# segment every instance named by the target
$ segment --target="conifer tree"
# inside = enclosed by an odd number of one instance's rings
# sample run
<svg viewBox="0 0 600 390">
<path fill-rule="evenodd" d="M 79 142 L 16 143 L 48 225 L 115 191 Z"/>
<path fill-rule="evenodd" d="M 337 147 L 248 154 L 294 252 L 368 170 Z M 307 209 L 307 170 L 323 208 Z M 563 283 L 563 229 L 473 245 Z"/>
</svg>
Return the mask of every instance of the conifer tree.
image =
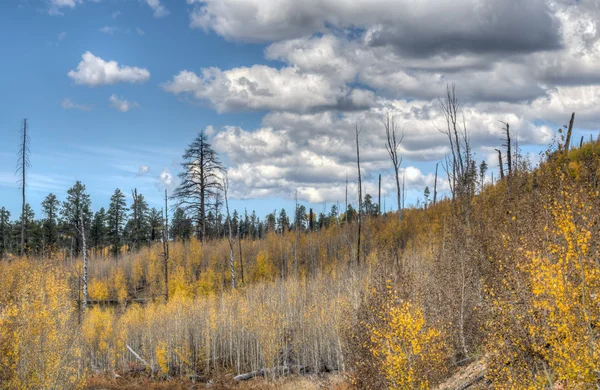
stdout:
<svg viewBox="0 0 600 390">
<path fill-rule="evenodd" d="M 72 237 L 74 237 L 74 242 L 73 255 L 78 256 L 81 252 L 82 245 L 81 236 L 81 224 L 83 220 L 86 229 L 88 229 L 90 225 L 90 221 L 92 217 L 92 213 L 90 209 L 91 205 L 90 197 L 86 192 L 86 187 L 79 181 L 77 181 L 74 186 L 67 191 L 67 198 L 63 203 L 61 213 L 67 227 L 67 233 Z"/>
<path fill-rule="evenodd" d="M 111 247 L 111 251 L 114 257 L 117 257 L 123 244 L 123 239 L 124 227 L 126 219 L 126 205 L 125 196 L 118 187 L 111 197 L 107 215 L 108 229 L 108 236 Z"/>
<path fill-rule="evenodd" d="M 208 202 L 216 197 L 218 191 L 222 190 L 222 183 L 219 175 L 225 170 L 215 151 L 210 144 L 206 135 L 202 131 L 188 147 L 183 156 L 184 162 L 181 164 L 184 170 L 179 175 L 180 183 L 174 192 L 172 196 L 176 201 L 176 207 L 181 208 L 187 215 L 192 217 L 196 220 L 197 236 L 204 242 L 206 237 L 207 223 L 207 206 Z"/>
</svg>

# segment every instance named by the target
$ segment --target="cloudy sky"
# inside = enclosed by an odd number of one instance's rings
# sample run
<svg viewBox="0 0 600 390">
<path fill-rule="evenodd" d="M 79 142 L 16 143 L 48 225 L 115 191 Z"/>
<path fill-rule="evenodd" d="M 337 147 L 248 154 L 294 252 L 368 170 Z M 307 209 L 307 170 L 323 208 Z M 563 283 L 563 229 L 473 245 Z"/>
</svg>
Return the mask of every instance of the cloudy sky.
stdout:
<svg viewBox="0 0 600 390">
<path fill-rule="evenodd" d="M 447 83 L 454 81 L 478 160 L 487 160 L 497 177 L 497 161 L 493 150 L 501 144 L 500 121 L 509 122 L 521 149 L 534 162 L 552 141 L 557 128 L 567 123 L 571 112 L 577 112 L 575 137 L 597 135 L 600 97 L 600 0 L 212 0 L 3 0 L 0 5 L 0 32 L 2 52 L 0 67 L 0 203 L 18 215 L 19 193 L 14 175 L 20 123 L 26 116 L 30 124 L 32 166 L 28 186 L 29 200 L 37 211 L 44 196 L 51 191 L 63 199 L 66 189 L 79 179 L 87 185 L 95 209 L 107 205 L 110 194 L 118 187 L 128 193 L 135 187 L 159 208 L 162 188 L 174 189 L 182 151 L 200 130 L 206 131 L 229 170 L 234 208 L 255 209 L 261 216 L 275 209 L 293 207 L 294 193 L 318 210 L 344 200 L 344 183 L 348 176 L 351 200 L 355 200 L 356 182 L 354 128 L 361 125 L 361 152 L 367 192 L 376 193 L 377 174 L 382 174 L 387 208 L 392 208 L 394 185 L 385 146 L 382 118 L 387 114 L 395 116 L 405 134 L 401 150 L 409 202 L 415 202 L 427 185 L 432 186 L 435 165 L 448 151 L 445 136 L 435 128 L 445 125 L 436 99 L 444 94 Z"/>
</svg>

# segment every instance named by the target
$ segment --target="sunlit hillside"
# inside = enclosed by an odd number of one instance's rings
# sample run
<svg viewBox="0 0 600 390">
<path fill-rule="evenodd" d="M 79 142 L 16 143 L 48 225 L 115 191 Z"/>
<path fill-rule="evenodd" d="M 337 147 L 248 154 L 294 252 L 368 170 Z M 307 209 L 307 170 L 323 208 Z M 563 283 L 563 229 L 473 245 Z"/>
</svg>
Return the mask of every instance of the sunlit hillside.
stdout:
<svg viewBox="0 0 600 390">
<path fill-rule="evenodd" d="M 600 143 L 592 139 L 566 152 L 563 139 L 547 152 L 538 168 L 531 168 L 525 159 L 516 156 L 510 174 L 493 184 L 479 185 L 477 175 L 456 186 L 455 198 L 434 201 L 396 213 L 365 213 L 361 219 L 361 240 L 358 248 L 358 216 L 332 215 L 320 226 L 267 228 L 263 237 L 243 236 L 231 242 L 226 238 L 174 238 L 167 244 L 158 242 L 113 256 L 106 250 L 87 250 L 87 310 L 82 307 L 82 256 L 71 257 L 49 247 L 42 256 L 7 256 L 0 266 L 0 276 L 5 290 L 0 299 L 0 377 L 5 388 L 62 388 L 94 386 L 122 386 L 133 383 L 176 386 L 194 382 L 241 388 L 253 383 L 277 383 L 286 377 L 336 376 L 336 388 L 434 388 L 468 367 L 478 368 L 463 383 L 492 388 L 593 388 L 600 381 L 600 337 L 599 197 Z"/>
</svg>

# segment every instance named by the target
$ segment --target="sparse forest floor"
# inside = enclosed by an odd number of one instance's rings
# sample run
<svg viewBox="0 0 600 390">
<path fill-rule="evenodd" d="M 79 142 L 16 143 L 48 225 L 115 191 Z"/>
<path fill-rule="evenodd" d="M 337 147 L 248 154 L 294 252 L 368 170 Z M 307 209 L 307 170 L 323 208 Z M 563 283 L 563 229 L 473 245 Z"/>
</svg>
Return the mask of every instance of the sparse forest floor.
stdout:
<svg viewBox="0 0 600 390">
<path fill-rule="evenodd" d="M 322 375 L 292 376 L 280 378 L 254 378 L 250 380 L 237 382 L 233 380 L 233 375 L 225 375 L 217 376 L 209 381 L 196 381 L 173 378 L 168 380 L 160 380 L 152 379 L 147 376 L 139 376 L 125 375 L 112 380 L 106 376 L 95 376 L 88 379 L 85 388 L 87 390 L 115 390 L 119 389 L 130 390 L 155 390 L 164 389 L 187 390 L 208 388 L 218 390 L 232 389 L 247 390 L 267 390 L 271 389 L 290 390 L 318 390 L 322 389 L 335 390 L 346 390 L 351 388 L 347 378 L 340 374 L 326 374 Z"/>
</svg>

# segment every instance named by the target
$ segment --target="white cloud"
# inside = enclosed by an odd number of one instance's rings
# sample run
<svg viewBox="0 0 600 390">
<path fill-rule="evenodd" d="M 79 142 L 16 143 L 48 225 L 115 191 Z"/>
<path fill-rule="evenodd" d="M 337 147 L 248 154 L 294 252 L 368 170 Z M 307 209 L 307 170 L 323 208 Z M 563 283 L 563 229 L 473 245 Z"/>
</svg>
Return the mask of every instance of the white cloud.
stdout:
<svg viewBox="0 0 600 390">
<path fill-rule="evenodd" d="M 174 76 L 172 81 L 162 85 L 165 90 L 175 94 L 189 94 L 199 100 L 209 102 L 218 112 L 225 112 L 239 110 L 282 110 L 305 111 L 316 109 L 325 109 L 338 108 L 343 110 L 369 107 L 375 97 L 367 91 L 357 91 L 320 74 L 312 73 L 303 73 L 294 67 L 286 67 L 277 69 L 262 65 L 255 65 L 251 67 L 242 67 L 224 71 L 218 68 L 209 68 L 203 69 L 200 75 L 190 71 L 185 70 Z"/>
<path fill-rule="evenodd" d="M 145 35 L 145 31 L 142 29 L 138 27 L 137 26 L 136 31 L 137 35 L 141 36 Z"/>
<path fill-rule="evenodd" d="M 157 186 L 160 189 L 172 189 L 174 186 L 174 179 L 168 168 L 164 168 L 161 172 L 158 177 Z"/>
<path fill-rule="evenodd" d="M 57 37 L 58 41 L 61 41 L 65 39 L 67 35 L 67 33 L 65 32 L 61 32 L 59 33 L 58 33 Z"/>
<path fill-rule="evenodd" d="M 143 176 L 149 173 L 150 172 L 150 168 L 146 165 L 140 165 L 138 169 L 138 176 Z"/>
<path fill-rule="evenodd" d="M 105 26 L 101 28 L 100 27 L 99 31 L 105 34 L 112 35 L 117 31 L 118 31 L 118 27 L 112 26 Z"/>
<path fill-rule="evenodd" d="M 121 112 L 127 112 L 133 108 L 135 108 L 139 107 L 139 104 L 135 102 L 131 102 L 124 99 L 122 97 L 120 98 L 114 94 L 110 96 L 109 100 L 111 104 L 111 106 Z"/>
<path fill-rule="evenodd" d="M 121 12 L 119 11 L 114 11 L 112 14 L 112 18 L 114 19 L 118 18 L 121 14 Z"/>
<path fill-rule="evenodd" d="M 103 85 L 120 83 L 124 82 L 129 83 L 145 83 L 150 77 L 150 73 L 147 69 L 128 66 L 120 66 L 115 60 L 106 61 L 88 51 L 82 55 L 82 60 L 78 65 L 76 69 L 68 72 L 68 76 L 76 83 L 93 87 Z"/>
<path fill-rule="evenodd" d="M 71 9 L 75 8 L 77 4 L 81 4 L 83 0 L 48 0 L 49 7 L 47 12 L 51 15 L 63 15 L 62 8 L 71 8 Z"/>
<path fill-rule="evenodd" d="M 93 108 L 89 105 L 85 105 L 77 104 L 72 101 L 68 98 L 65 98 L 61 103 L 62 108 L 67 109 L 76 109 L 84 111 L 89 111 Z"/>
<path fill-rule="evenodd" d="M 169 14 L 169 11 L 161 4 L 160 0 L 145 0 L 148 5 L 154 12 L 154 14 L 153 14 L 155 18 L 160 18 L 165 16 Z"/>
</svg>

